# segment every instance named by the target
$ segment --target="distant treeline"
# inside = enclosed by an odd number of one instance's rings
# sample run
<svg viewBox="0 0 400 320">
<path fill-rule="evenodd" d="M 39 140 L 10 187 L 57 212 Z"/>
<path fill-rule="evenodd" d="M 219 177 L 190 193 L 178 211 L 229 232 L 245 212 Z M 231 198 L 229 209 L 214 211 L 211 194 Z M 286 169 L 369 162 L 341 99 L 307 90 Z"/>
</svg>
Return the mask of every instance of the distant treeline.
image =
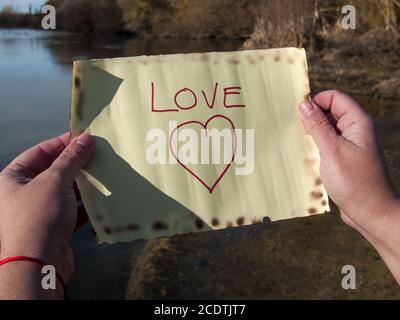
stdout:
<svg viewBox="0 0 400 320">
<path fill-rule="evenodd" d="M 57 29 L 61 29 L 69 31 L 85 33 L 114 34 L 128 31 L 124 28 L 123 15 L 123 9 L 118 4 L 118 0 L 50 0 L 46 3 L 55 6 L 57 14 Z"/>
<path fill-rule="evenodd" d="M 127 32 L 140 35 L 151 35 L 159 37 L 186 37 L 195 38 L 214 37 L 245 38 L 250 34 L 254 26 L 252 1 L 244 0 L 127 0 L 49 0 L 48 4 L 54 5 L 57 10 L 57 24 L 64 30 L 83 32 L 106 33 L 116 33 Z"/>
<path fill-rule="evenodd" d="M 11 6 L 5 6 L 1 12 L 0 10 L 0 27 L 13 28 L 35 28 L 40 25 L 41 17 L 38 13 L 29 13 L 23 14 L 15 12 Z"/>
<path fill-rule="evenodd" d="M 371 29 L 381 29 L 398 35 L 400 16 L 399 0 L 96 0 L 50 0 L 46 3 L 56 6 L 57 12 L 57 28 L 74 32 L 108 34 L 127 33 L 160 37 L 178 37 L 201 38 L 209 37 L 220 38 L 235 38 L 250 39 L 254 45 L 264 45 L 270 42 L 276 45 L 280 44 L 315 45 L 319 39 L 340 28 L 340 23 L 342 16 L 341 9 L 344 5 L 353 4 L 357 10 L 357 32 L 365 32 Z M 16 15 L 12 16 L 0 13 L 0 26 L 23 23 L 25 15 Z"/>
</svg>

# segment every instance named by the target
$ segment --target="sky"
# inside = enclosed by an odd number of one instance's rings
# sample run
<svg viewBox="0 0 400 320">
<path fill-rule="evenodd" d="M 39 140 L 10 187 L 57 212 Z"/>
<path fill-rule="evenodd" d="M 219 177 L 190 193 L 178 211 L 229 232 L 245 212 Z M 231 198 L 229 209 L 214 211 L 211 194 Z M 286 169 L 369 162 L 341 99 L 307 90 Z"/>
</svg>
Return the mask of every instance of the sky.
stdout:
<svg viewBox="0 0 400 320">
<path fill-rule="evenodd" d="M 42 5 L 47 1 L 45 0 L 0 0 L 0 10 L 2 10 L 4 6 L 11 5 L 16 11 L 23 12 L 28 12 L 29 10 L 29 4 L 32 4 L 33 11 L 36 11 L 40 9 Z"/>
</svg>

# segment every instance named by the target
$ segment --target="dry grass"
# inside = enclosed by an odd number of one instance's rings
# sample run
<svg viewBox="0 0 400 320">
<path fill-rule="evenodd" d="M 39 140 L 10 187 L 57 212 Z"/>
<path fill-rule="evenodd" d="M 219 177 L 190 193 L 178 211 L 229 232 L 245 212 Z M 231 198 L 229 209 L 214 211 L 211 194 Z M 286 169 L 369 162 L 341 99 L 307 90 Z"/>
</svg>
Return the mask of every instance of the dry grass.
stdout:
<svg viewBox="0 0 400 320">
<path fill-rule="evenodd" d="M 255 15 L 256 21 L 254 31 L 249 40 L 244 44 L 245 48 L 259 47 L 300 46 L 304 46 L 309 44 L 311 40 L 315 38 L 317 31 L 318 16 L 316 16 L 316 9 L 319 1 L 301 0 L 261 0 L 256 10 Z"/>
<path fill-rule="evenodd" d="M 352 33 L 347 33 L 346 36 L 351 41 L 355 34 L 359 35 L 373 29 L 378 29 L 388 31 L 392 35 L 393 39 L 397 39 L 398 29 L 398 17 L 400 14 L 400 7 L 395 0 L 292 0 L 261 0 L 257 8 L 256 21 L 253 33 L 249 39 L 244 45 L 245 48 L 260 48 L 276 46 L 305 46 L 311 51 L 321 48 L 324 39 L 335 34 L 342 32 L 341 21 L 343 16 L 340 9 L 347 4 L 353 5 L 356 9 L 357 17 L 357 31 Z"/>
<path fill-rule="evenodd" d="M 359 19 L 361 23 L 362 27 L 373 28 L 382 28 L 387 31 L 398 32 L 397 27 L 397 14 L 400 7 L 400 3 L 399 3 L 394 0 L 354 0 L 350 2 L 357 8 L 361 8 L 358 11 L 359 15 Z"/>
<path fill-rule="evenodd" d="M 60 20 L 64 28 L 87 32 L 99 32 L 103 33 L 108 30 L 112 33 L 119 32 L 123 29 L 141 35 L 145 34 L 160 37 L 175 37 L 198 38 L 212 37 L 219 38 L 249 38 L 244 47 L 299 46 L 304 46 L 311 50 L 320 48 L 324 38 L 341 32 L 342 7 L 347 4 L 355 5 L 357 12 L 357 34 L 364 33 L 372 29 L 381 29 L 395 36 L 398 34 L 400 15 L 400 0 L 243 0 L 102 0 L 98 1 L 84 0 L 49 0 L 49 2 L 56 5 Z"/>
</svg>

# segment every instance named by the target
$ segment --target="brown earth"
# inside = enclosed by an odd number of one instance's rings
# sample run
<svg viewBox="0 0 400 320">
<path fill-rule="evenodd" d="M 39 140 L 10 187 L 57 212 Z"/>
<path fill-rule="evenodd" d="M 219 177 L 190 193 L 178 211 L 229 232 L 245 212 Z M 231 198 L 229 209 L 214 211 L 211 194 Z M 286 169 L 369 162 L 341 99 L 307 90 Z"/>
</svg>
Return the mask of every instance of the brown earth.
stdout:
<svg viewBox="0 0 400 320">
<path fill-rule="evenodd" d="M 207 298 L 216 299 L 343 299 L 366 298 L 400 298 L 400 290 L 378 255 L 365 240 L 340 222 L 336 213 L 306 218 L 216 232 L 210 232 L 149 241 L 137 261 L 127 288 L 127 299 L 203 299 Z M 357 289 L 348 291 L 341 288 L 342 277 L 341 270 L 344 265 L 354 265 L 357 273 Z"/>
</svg>

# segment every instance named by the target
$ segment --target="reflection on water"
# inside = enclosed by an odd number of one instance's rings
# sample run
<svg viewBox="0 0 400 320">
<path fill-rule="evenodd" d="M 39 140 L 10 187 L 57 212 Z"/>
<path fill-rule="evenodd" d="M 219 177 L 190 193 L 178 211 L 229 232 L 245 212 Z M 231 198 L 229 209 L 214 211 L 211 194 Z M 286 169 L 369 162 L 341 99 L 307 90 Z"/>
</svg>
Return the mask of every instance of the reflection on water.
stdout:
<svg viewBox="0 0 400 320">
<path fill-rule="evenodd" d="M 26 148 L 42 140 L 62 133 L 68 130 L 69 106 L 72 61 L 82 59 L 105 58 L 151 54 L 184 53 L 195 52 L 237 50 L 241 45 L 240 41 L 210 40 L 155 39 L 148 38 L 144 39 L 123 37 L 101 38 L 58 32 L 20 29 L 16 30 L 0 29 L 0 169 Z"/>
</svg>

